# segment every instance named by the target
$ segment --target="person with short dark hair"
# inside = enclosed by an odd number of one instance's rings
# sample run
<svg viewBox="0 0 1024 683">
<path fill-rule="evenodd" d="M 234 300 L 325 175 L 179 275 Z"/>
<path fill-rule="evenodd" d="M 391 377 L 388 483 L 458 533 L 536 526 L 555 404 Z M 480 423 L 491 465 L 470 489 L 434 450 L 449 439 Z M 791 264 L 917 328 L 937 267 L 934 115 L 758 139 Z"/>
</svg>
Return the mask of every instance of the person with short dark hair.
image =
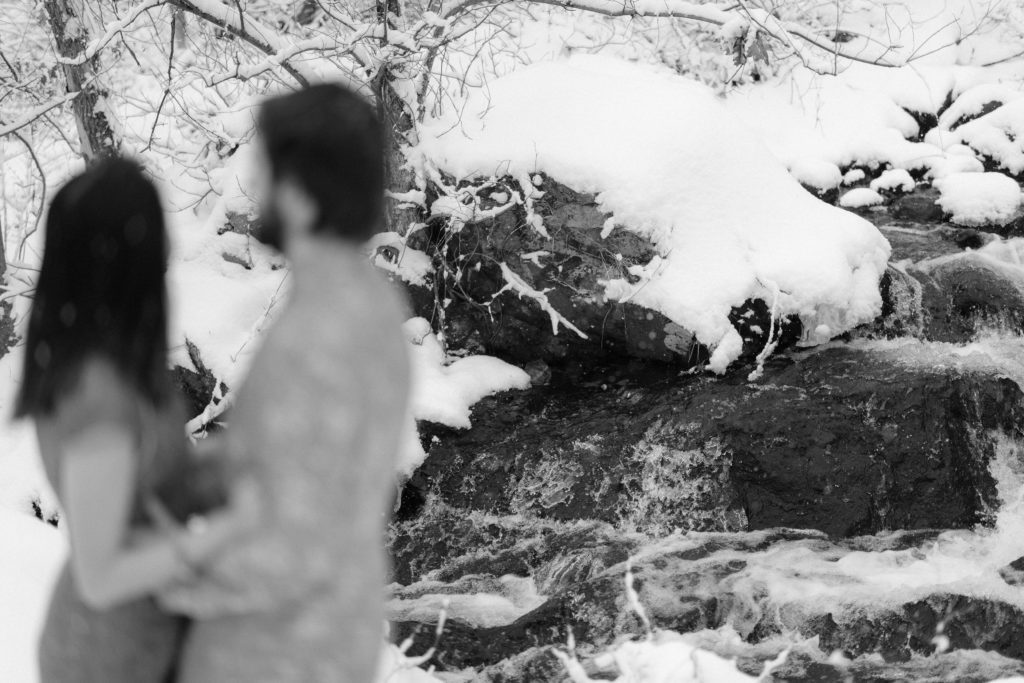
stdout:
<svg viewBox="0 0 1024 683">
<path fill-rule="evenodd" d="M 338 85 L 318 85 L 265 103 L 256 128 L 269 168 L 262 213 L 262 238 L 281 247 L 290 261 L 293 284 L 288 305 L 264 339 L 236 401 L 226 435 L 226 451 L 233 470 L 255 472 L 264 505 L 264 521 L 259 533 L 208 562 L 197 581 L 162 592 L 163 605 L 195 616 L 180 664 L 180 682 L 236 681 L 278 683 L 372 683 L 383 641 L 383 590 L 387 571 L 383 543 L 399 441 L 405 423 L 410 379 L 406 345 L 401 330 L 404 305 L 361 252 L 360 245 L 380 227 L 384 189 L 382 132 L 371 104 Z"/>
<path fill-rule="evenodd" d="M 334 235 L 357 245 L 369 240 L 379 230 L 383 218 L 384 184 L 384 144 L 383 131 L 373 108 L 356 93 L 336 85 L 320 84 L 263 103 L 258 116 L 257 127 L 273 183 L 291 182 L 302 188 L 315 203 L 316 215 L 310 227 L 312 232 Z M 280 250 L 283 238 L 280 208 L 276 202 L 265 203 L 261 217 L 263 224 L 262 241 Z"/>
<path fill-rule="evenodd" d="M 174 666 L 185 621 L 161 610 L 151 596 L 156 589 L 191 575 L 194 565 L 209 559 L 253 523 L 255 508 L 234 504 L 211 513 L 204 534 L 163 533 L 147 510 L 157 504 L 156 491 L 179 469 L 186 452 L 183 414 L 175 398 L 167 366 L 165 271 L 168 247 L 158 192 L 135 162 L 112 158 L 95 165 L 63 186 L 55 195 L 47 218 L 43 259 L 26 334 L 24 369 L 14 415 L 35 419 L 43 465 L 62 504 L 71 544 L 70 558 L 55 587 L 39 645 L 40 679 L 46 683 L 141 683 L 165 681 Z"/>
</svg>

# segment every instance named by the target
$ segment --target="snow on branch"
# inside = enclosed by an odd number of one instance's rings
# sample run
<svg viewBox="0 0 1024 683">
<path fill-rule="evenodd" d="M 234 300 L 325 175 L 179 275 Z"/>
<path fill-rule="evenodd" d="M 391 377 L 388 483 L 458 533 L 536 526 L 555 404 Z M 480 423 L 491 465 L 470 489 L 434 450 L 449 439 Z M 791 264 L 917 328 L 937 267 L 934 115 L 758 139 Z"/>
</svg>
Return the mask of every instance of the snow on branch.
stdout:
<svg viewBox="0 0 1024 683">
<path fill-rule="evenodd" d="M 751 7 L 743 0 L 729 4 L 698 3 L 681 0 L 526 0 L 532 3 L 558 7 L 569 10 L 582 10 L 613 17 L 679 18 L 734 29 L 741 23 L 749 26 L 791 49 L 810 67 L 822 72 L 832 73 L 836 69 L 822 65 L 807 52 L 810 47 L 824 51 L 831 57 L 887 67 L 902 67 L 916 56 L 904 58 L 895 54 L 899 46 L 886 44 L 878 41 L 862 40 L 855 43 L 838 43 L 827 36 L 817 34 L 809 28 L 794 22 L 783 21 L 761 8 Z M 443 6 L 440 16 L 447 21 L 453 21 L 461 15 L 480 7 L 492 7 L 495 3 L 491 0 L 453 0 Z M 507 3 L 513 0 L 499 0 L 498 4 Z"/>
<path fill-rule="evenodd" d="M 355 42 L 366 36 L 362 32 L 349 41 L 339 41 L 323 35 L 294 43 L 279 51 L 269 54 L 267 58 L 257 63 L 245 65 L 238 64 L 234 70 L 216 76 L 203 78 L 207 85 L 212 86 L 232 79 L 247 80 L 277 68 L 287 68 L 289 60 L 305 52 L 325 53 L 330 52 L 351 54 L 361 63 L 363 62 L 354 47 Z M 352 86 L 358 88 L 361 83 L 354 75 L 349 74 Z"/>
<path fill-rule="evenodd" d="M 27 126 L 51 110 L 61 106 L 77 97 L 83 90 L 78 91 L 70 92 L 47 103 L 36 107 L 32 109 L 16 122 L 0 126 L 0 138 L 11 134 Z M 84 88 L 87 83 L 82 86 Z"/>
<path fill-rule="evenodd" d="M 547 4 L 570 9 L 584 10 L 611 16 L 675 17 L 721 25 L 732 19 L 735 15 L 734 5 L 702 4 L 680 0 L 529 0 L 538 4 Z M 490 0 L 460 0 L 444 6 L 440 16 L 447 18 L 456 16 L 477 5 L 485 3 L 490 4 Z"/>
<path fill-rule="evenodd" d="M 294 46 L 284 36 L 241 11 L 237 6 L 230 6 L 217 0 L 167 0 L 172 4 L 187 12 L 218 26 L 247 42 L 273 58 L 279 54 L 286 54 Z M 300 84 L 304 86 L 317 80 L 315 74 L 301 65 L 289 63 L 283 56 L 279 64 Z"/>
<path fill-rule="evenodd" d="M 278 32 L 264 25 L 246 13 L 237 5 L 228 5 L 218 0 L 144 0 L 132 8 L 121 18 L 106 26 L 101 35 L 91 40 L 83 51 L 75 56 L 58 59 L 63 64 L 71 66 L 84 64 L 146 12 L 170 4 L 224 29 L 270 56 L 270 61 L 254 69 L 255 74 L 280 66 L 302 85 L 308 85 L 316 77 L 300 65 L 290 64 L 287 60 L 304 51 L 330 49 L 329 43 L 336 41 L 325 40 L 323 45 L 294 45 Z"/>
<path fill-rule="evenodd" d="M 524 280 L 509 268 L 503 261 L 500 266 L 503 277 L 507 284 L 492 296 L 492 301 L 504 292 L 509 291 L 515 292 L 520 298 L 525 297 L 535 300 L 545 312 L 547 312 L 551 320 L 553 333 L 557 335 L 560 324 L 573 331 L 583 339 L 588 339 L 587 335 L 575 326 L 552 306 L 546 295 L 547 290 L 541 291 L 534 289 Z"/>
<path fill-rule="evenodd" d="M 79 54 L 73 57 L 59 57 L 58 61 L 64 65 L 73 66 L 82 65 L 94 57 L 105 46 L 119 34 L 129 26 L 141 15 L 145 12 L 167 4 L 167 0 L 146 0 L 131 8 L 123 18 L 109 24 L 102 35 L 90 41 L 84 50 Z"/>
</svg>

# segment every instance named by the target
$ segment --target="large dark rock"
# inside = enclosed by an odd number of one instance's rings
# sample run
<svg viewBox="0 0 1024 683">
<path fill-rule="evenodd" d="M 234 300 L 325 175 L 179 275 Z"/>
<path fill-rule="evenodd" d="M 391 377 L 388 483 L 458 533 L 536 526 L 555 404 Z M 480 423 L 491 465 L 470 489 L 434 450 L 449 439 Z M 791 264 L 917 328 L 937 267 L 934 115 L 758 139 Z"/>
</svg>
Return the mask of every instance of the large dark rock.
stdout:
<svg viewBox="0 0 1024 683">
<path fill-rule="evenodd" d="M 769 365 L 761 382 L 749 385 L 741 374 L 721 379 L 679 375 L 665 368 L 648 370 L 648 375 L 588 374 L 519 393 L 484 400 L 475 408 L 473 430 L 435 434 L 427 459 L 409 485 L 453 508 L 498 515 L 521 514 L 554 521 L 599 520 L 621 528 L 657 534 L 677 530 L 742 530 L 782 526 L 818 529 L 840 537 L 889 529 L 966 528 L 982 521 L 994 498 L 993 483 L 987 469 L 994 443 L 986 430 L 1013 429 L 1022 417 L 1020 388 L 1011 380 L 968 370 L 940 369 L 837 347 Z"/>
<path fill-rule="evenodd" d="M 920 264 L 920 270 L 930 276 L 941 290 L 947 293 L 953 311 L 964 317 L 981 318 L 1018 328 L 1024 320 L 1024 280 L 1020 275 L 1020 269 L 977 253 L 965 253 L 952 258 L 938 259 Z"/>
<path fill-rule="evenodd" d="M 632 304 L 620 304 L 604 300 L 601 280 L 629 278 L 629 266 L 646 264 L 657 254 L 647 240 L 618 227 L 601 237 L 610 216 L 599 209 L 594 195 L 577 193 L 551 180 L 544 182 L 544 196 L 534 201 L 534 211 L 543 218 L 548 239 L 531 225 L 522 205 L 487 219 L 470 222 L 453 232 L 442 222 L 411 236 L 410 245 L 432 255 L 435 261 L 434 296 L 413 295 L 418 315 L 438 320 L 437 309 L 442 306 L 446 336 L 454 347 L 477 349 L 520 361 L 616 356 L 625 356 L 684 361 L 697 352 L 692 333 L 679 327 L 660 314 Z M 507 289 L 501 265 L 505 265 L 535 291 L 544 293 L 550 306 L 581 332 L 560 324 L 556 332 L 550 315 L 535 299 Z M 518 187 L 511 180 L 505 198 Z M 494 208 L 485 200 L 482 210 Z"/>
<path fill-rule="evenodd" d="M 976 649 L 992 651 L 1017 660 L 1024 659 L 1024 612 L 1019 607 L 998 601 L 951 594 L 933 594 L 924 599 L 912 601 L 870 616 L 840 616 L 838 622 L 832 613 L 809 620 L 803 627 L 805 634 L 819 636 L 819 646 L 826 651 L 839 650 L 853 656 L 879 652 L 886 661 L 906 661 L 916 654 L 931 654 L 935 649 L 934 638 L 940 633 L 947 638 L 949 649 Z"/>
<path fill-rule="evenodd" d="M 912 337 L 925 340 L 958 343 L 970 342 L 981 332 L 988 330 L 1024 331 L 1024 278 L 1019 267 L 975 251 L 954 251 L 932 258 L 926 258 L 916 263 L 904 262 L 898 265 L 890 265 L 880 283 L 883 305 L 881 314 L 874 322 L 855 331 L 854 336 L 879 338 Z"/>
<path fill-rule="evenodd" d="M 186 414 L 189 419 L 199 415 L 211 404 L 219 400 L 217 396 L 224 397 L 228 391 L 228 387 L 224 382 L 219 383 L 213 372 L 207 367 L 202 359 L 201 352 L 195 344 L 186 338 L 185 343 L 187 351 L 192 367 L 174 366 L 171 371 L 173 380 L 176 385 L 185 404 Z"/>
<path fill-rule="evenodd" d="M 536 576 L 543 590 L 550 589 L 544 577 L 553 573 L 565 580 L 583 580 L 595 572 L 624 561 L 640 544 L 639 537 L 621 533 L 606 523 L 591 521 L 565 523 L 546 519 L 491 515 L 448 506 L 432 497 L 412 519 L 392 523 L 389 533 L 388 544 L 392 559 L 392 579 L 405 586 L 424 578 L 439 581 L 452 581 L 469 574 L 485 574 L 499 576 L 507 574 Z"/>
<path fill-rule="evenodd" d="M 942 209 L 936 202 L 939 197 L 938 189 L 926 188 L 896 198 L 890 206 L 889 211 L 892 216 L 898 219 L 924 223 L 941 222 L 945 216 Z"/>
<path fill-rule="evenodd" d="M 503 576 L 530 577 L 541 601 L 502 623 L 480 627 L 454 613 L 430 663 L 445 671 L 476 670 L 481 681 L 546 683 L 565 678 L 551 648 L 564 647 L 571 631 L 584 661 L 623 638 L 643 635 L 644 627 L 626 597 L 624 577 L 628 559 L 640 601 L 654 627 L 690 633 L 731 625 L 747 643 L 769 643 L 787 633 L 819 638 L 820 656 L 795 656 L 775 680 L 898 680 L 934 671 L 938 661 L 959 672 L 961 659 L 928 658 L 940 622 L 953 650 L 990 652 L 983 668 L 965 666 L 963 680 L 984 680 L 970 671 L 1017 672 L 1020 646 L 1024 616 L 1016 606 L 953 592 L 897 600 L 865 610 L 773 591 L 768 575 L 802 571 L 784 564 L 764 570 L 778 548 L 795 547 L 831 563 L 854 551 L 881 553 L 928 546 L 943 528 L 969 528 L 989 522 L 998 500 L 989 468 L 999 431 L 1012 432 L 1024 416 L 1020 387 L 982 367 L 845 346 L 816 351 L 770 362 L 761 381 L 749 384 L 741 373 L 713 379 L 650 363 L 554 371 L 548 384 L 482 401 L 473 411 L 474 428 L 463 432 L 423 425 L 430 455 L 411 479 L 389 535 L 397 600 L 415 600 L 424 594 L 502 596 Z M 434 622 L 398 609 L 392 635 L 413 640 L 412 655 L 435 646 Z M 833 649 L 857 659 L 843 667 L 826 660 Z M 671 534 L 675 530 L 742 533 Z M 861 536 L 889 529 L 904 530 L 877 536 Z"/>
<path fill-rule="evenodd" d="M 995 235 L 973 229 L 902 220 L 885 219 L 877 221 L 877 226 L 889 242 L 892 249 L 890 260 L 894 263 L 910 262 L 915 263 L 935 258 L 959 253 L 967 249 L 976 249 L 995 239 Z"/>
<path fill-rule="evenodd" d="M 533 209 L 542 219 L 549 237 L 544 237 L 532 224 L 523 205 L 481 220 L 473 220 L 453 231 L 445 219 L 434 218 L 429 227 L 410 236 L 408 245 L 430 255 L 434 263 L 433 279 L 423 287 L 409 287 L 416 314 L 436 322 L 452 347 L 492 354 L 523 364 L 540 359 L 549 363 L 597 364 L 632 358 L 670 362 L 686 369 L 708 360 L 707 350 L 695 341 L 693 333 L 676 324 L 660 313 L 634 304 L 608 301 L 604 296 L 604 281 L 619 279 L 636 280 L 629 268 L 647 264 L 658 254 L 648 240 L 617 225 L 608 230 L 610 215 L 601 211 L 594 195 L 576 192 L 547 178 L 543 185 L 544 197 L 534 200 Z M 737 306 L 730 317 L 744 338 L 744 354 L 752 358 L 766 345 L 771 313 L 763 302 L 751 300 Z M 534 297 L 508 288 L 503 264 L 533 292 L 542 293 L 551 309 L 578 330 L 558 321 Z M 791 346 L 800 336 L 799 322 L 785 319 L 778 343 L 781 349 Z M 503 200 L 519 187 L 507 180 Z M 484 211 L 495 208 L 487 198 L 480 208 Z"/>
</svg>

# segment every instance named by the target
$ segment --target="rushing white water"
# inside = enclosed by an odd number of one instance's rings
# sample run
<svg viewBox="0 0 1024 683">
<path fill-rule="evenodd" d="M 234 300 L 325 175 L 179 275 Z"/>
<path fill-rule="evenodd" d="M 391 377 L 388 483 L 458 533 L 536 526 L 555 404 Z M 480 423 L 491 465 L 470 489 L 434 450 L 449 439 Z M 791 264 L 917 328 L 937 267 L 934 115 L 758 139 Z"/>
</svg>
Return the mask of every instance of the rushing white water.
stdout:
<svg viewBox="0 0 1024 683">
<path fill-rule="evenodd" d="M 998 502 L 993 524 L 972 529 L 925 532 L 895 532 L 837 541 L 815 532 L 686 533 L 653 542 L 631 558 L 631 564 L 646 567 L 638 599 L 661 620 L 672 618 L 673 604 L 683 613 L 687 603 L 679 599 L 681 581 L 668 579 L 686 575 L 685 590 L 688 598 L 715 598 L 722 628 L 683 635 L 691 645 L 747 662 L 750 674 L 784 649 L 810 660 L 829 663 L 858 680 L 865 671 L 882 680 L 985 680 L 1021 670 L 1019 663 L 995 653 L 976 650 L 949 650 L 949 639 L 944 636 L 942 619 L 935 628 L 932 653 L 913 654 L 908 662 L 889 663 L 877 652 L 848 660 L 839 653 L 822 652 L 817 638 L 807 632 L 806 624 L 816 616 L 827 615 L 839 625 L 901 612 L 904 606 L 932 596 L 960 596 L 1024 609 L 1024 589 L 1008 584 L 999 571 L 1024 555 L 1024 435 L 991 432 L 997 448 L 989 469 L 996 483 Z M 1024 338 L 1005 330 L 991 330 L 966 346 L 910 340 L 853 342 L 856 346 L 893 362 L 931 369 L 985 373 L 1008 377 L 1024 387 Z M 766 623 L 779 635 L 763 638 Z M 999 628 L 994 624 L 976 624 L 980 628 Z"/>
</svg>

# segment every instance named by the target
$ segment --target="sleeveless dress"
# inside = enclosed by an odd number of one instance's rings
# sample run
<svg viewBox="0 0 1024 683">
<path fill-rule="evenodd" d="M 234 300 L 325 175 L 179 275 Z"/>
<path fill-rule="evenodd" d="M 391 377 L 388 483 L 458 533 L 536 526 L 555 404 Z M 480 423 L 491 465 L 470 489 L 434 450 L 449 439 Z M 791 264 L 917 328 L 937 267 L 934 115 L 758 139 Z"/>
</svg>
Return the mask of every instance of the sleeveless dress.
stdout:
<svg viewBox="0 0 1024 683">
<path fill-rule="evenodd" d="M 188 623 L 186 618 L 163 611 L 151 597 L 137 599 L 104 611 L 92 609 L 80 599 L 66 562 L 55 586 L 39 643 L 40 683 L 170 683 L 176 679 L 175 667 Z M 139 489 L 132 517 L 132 525 L 141 528 L 149 526 L 141 506 L 142 491 L 163 474 L 182 453 L 184 448 L 183 419 L 173 410 L 159 417 L 138 398 L 134 415 L 128 420 L 139 444 L 142 464 L 139 469 Z M 58 490 L 62 457 L 60 427 L 53 418 L 37 421 L 40 452 L 50 483 Z"/>
</svg>

